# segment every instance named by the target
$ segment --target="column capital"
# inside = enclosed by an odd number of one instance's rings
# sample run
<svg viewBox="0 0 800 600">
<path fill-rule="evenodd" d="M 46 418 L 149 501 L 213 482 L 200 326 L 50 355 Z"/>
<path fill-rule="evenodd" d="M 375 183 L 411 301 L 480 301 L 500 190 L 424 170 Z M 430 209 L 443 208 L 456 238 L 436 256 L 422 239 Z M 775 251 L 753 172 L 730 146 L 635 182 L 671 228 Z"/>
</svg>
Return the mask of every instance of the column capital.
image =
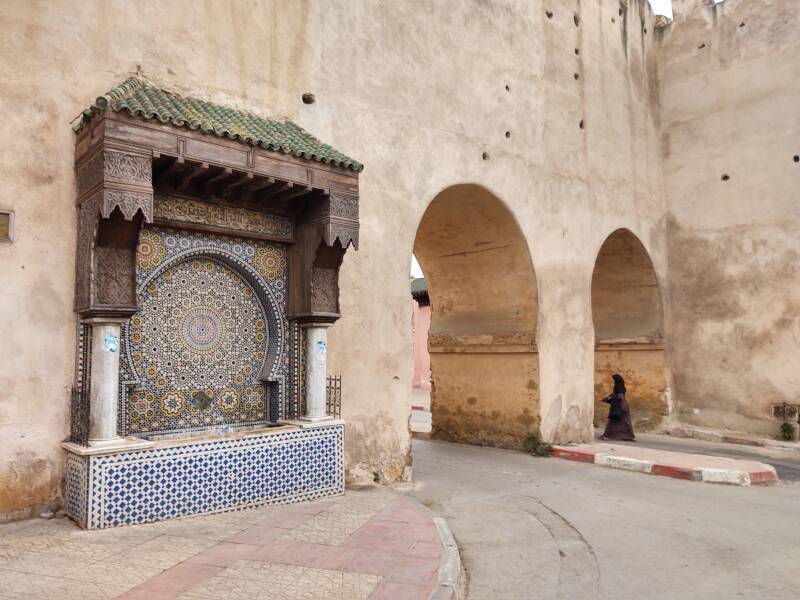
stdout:
<svg viewBox="0 0 800 600">
<path fill-rule="evenodd" d="M 330 322 L 303 322 L 298 324 L 302 329 L 316 328 L 329 328 L 334 324 Z"/>
</svg>

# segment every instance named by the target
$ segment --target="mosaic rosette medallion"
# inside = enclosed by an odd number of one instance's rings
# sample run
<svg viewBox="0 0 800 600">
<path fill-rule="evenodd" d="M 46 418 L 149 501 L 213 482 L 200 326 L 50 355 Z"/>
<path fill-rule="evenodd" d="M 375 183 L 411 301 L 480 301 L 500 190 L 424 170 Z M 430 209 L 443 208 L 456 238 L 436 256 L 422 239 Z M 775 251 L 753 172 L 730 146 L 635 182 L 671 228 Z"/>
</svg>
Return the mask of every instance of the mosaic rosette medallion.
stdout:
<svg viewBox="0 0 800 600">
<path fill-rule="evenodd" d="M 267 422 L 268 387 L 262 379 L 271 335 L 280 335 L 284 328 L 286 253 L 282 246 L 199 234 L 189 234 L 156 228 L 147 228 L 141 233 L 137 256 L 138 293 L 141 309 L 130 321 L 126 339 L 127 361 L 123 361 L 123 379 L 130 388 L 122 407 L 124 430 L 129 433 L 153 433 L 213 427 L 230 424 L 250 424 Z M 280 322 L 268 310 L 252 283 L 253 276 L 278 301 Z M 249 268 L 250 279 L 219 258 L 220 251 L 235 258 Z M 287 362 L 283 356 L 277 362 L 284 371 Z"/>
</svg>

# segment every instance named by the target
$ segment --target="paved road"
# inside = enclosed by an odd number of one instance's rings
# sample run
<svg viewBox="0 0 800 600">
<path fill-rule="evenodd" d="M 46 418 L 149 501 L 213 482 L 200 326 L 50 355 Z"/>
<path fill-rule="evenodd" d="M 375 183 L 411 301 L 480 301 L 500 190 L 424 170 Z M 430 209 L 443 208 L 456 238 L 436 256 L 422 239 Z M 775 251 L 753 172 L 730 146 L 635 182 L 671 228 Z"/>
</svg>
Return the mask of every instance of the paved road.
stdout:
<svg viewBox="0 0 800 600">
<path fill-rule="evenodd" d="M 638 441 L 634 443 L 624 442 L 613 442 L 617 444 L 632 444 L 662 450 L 666 450 L 741 459 L 754 460 L 774 466 L 780 479 L 784 481 L 800 481 L 800 452 L 776 449 L 755 447 L 734 444 L 709 442 L 691 439 L 670 437 L 666 435 L 648 434 L 637 434 Z M 800 589 L 797 596 L 800 597 Z"/>
<path fill-rule="evenodd" d="M 551 458 L 535 458 L 522 453 L 415 439 L 413 446 L 415 496 L 447 519 L 460 545 L 469 580 L 469 599 L 604 600 L 728 600 L 734 598 L 760 600 L 794 600 L 800 596 L 797 566 L 800 560 L 800 484 L 789 483 L 771 487 L 728 487 L 644 475 Z"/>
</svg>

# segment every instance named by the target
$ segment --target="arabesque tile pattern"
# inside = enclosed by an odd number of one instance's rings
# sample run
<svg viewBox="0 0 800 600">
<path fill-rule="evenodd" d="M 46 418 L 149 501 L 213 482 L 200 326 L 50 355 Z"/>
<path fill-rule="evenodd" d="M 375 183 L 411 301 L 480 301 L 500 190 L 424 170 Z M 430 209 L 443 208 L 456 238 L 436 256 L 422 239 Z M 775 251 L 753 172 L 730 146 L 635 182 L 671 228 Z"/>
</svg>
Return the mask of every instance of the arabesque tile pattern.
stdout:
<svg viewBox="0 0 800 600">
<path fill-rule="evenodd" d="M 290 505 L 264 507 L 98 531 L 83 530 L 67 519 L 33 520 L 0 526 L 0 600 L 176 600 L 289 600 L 361 600 L 381 598 L 427 598 L 435 587 L 442 550 L 431 513 L 413 500 L 381 488 L 348 491 L 344 497 Z"/>
</svg>

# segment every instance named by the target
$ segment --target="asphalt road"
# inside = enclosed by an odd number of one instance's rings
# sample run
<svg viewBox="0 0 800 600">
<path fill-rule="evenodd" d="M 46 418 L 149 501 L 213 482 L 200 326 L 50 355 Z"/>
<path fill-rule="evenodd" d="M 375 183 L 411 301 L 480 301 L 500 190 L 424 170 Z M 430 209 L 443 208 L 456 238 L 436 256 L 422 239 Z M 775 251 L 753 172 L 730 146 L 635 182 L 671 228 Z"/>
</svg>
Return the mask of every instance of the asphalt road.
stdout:
<svg viewBox="0 0 800 600">
<path fill-rule="evenodd" d="M 770 487 L 733 487 L 651 476 L 551 458 L 536 458 L 522 453 L 415 439 L 413 445 L 415 496 L 447 520 L 461 548 L 463 561 L 468 574 L 468 599 L 617 600 L 720 600 L 741 599 L 766 600 L 796 600 L 800 595 L 797 565 L 800 561 L 800 484 L 786 483 Z"/>
</svg>

